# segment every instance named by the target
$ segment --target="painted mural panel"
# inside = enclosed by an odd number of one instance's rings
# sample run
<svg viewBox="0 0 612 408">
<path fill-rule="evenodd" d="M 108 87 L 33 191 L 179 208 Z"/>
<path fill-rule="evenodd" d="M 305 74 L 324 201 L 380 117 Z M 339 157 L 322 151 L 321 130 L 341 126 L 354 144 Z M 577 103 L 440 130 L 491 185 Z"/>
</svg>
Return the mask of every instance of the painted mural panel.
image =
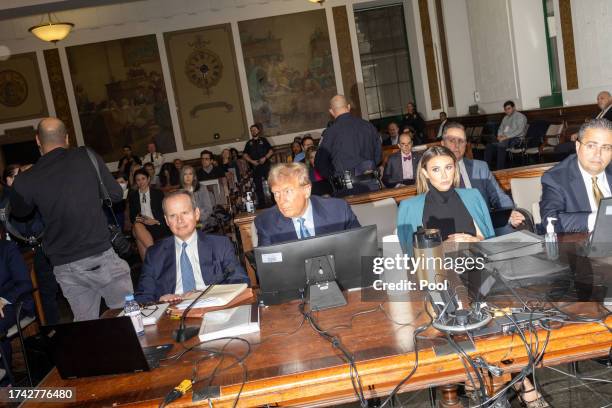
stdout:
<svg viewBox="0 0 612 408">
<path fill-rule="evenodd" d="M 336 87 L 326 15 L 324 9 L 238 22 L 247 76 L 250 100 L 255 121 L 263 124 L 267 135 L 285 134 L 325 127 L 329 119 L 328 111 L 329 99 L 336 94 Z"/>
</svg>

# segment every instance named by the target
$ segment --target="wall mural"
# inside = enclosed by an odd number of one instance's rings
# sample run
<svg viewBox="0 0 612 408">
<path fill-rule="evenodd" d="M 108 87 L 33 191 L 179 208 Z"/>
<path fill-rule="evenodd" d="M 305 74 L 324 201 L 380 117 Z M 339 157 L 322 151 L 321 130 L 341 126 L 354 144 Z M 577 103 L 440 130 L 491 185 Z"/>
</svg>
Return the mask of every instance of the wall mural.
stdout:
<svg viewBox="0 0 612 408">
<path fill-rule="evenodd" d="M 33 51 L 30 53 L 11 55 L 7 60 L 0 61 L 0 123 L 5 123 L 44 117 L 48 115 L 36 55 Z"/>
<path fill-rule="evenodd" d="M 238 22 L 247 76 L 250 99 L 254 120 L 264 125 L 266 134 L 273 135 L 292 133 L 325 127 L 330 118 L 327 112 L 329 101 L 336 93 L 336 86 L 325 9 Z"/>
<path fill-rule="evenodd" d="M 153 139 L 157 143 L 159 151 L 164 153 L 175 152 L 176 148 L 157 44 L 155 35 L 144 36 L 69 47 L 66 48 L 80 121 L 85 144 L 92 147 L 108 162 L 118 160 L 122 155 L 122 146 L 130 143 L 135 154 L 142 155 L 146 150 L 146 144 Z"/>
<path fill-rule="evenodd" d="M 184 148 L 188 149 L 246 139 L 248 134 L 240 83 L 236 66 L 233 38 L 230 24 L 165 33 L 164 35 L 175 96 L 177 103 Z"/>
</svg>

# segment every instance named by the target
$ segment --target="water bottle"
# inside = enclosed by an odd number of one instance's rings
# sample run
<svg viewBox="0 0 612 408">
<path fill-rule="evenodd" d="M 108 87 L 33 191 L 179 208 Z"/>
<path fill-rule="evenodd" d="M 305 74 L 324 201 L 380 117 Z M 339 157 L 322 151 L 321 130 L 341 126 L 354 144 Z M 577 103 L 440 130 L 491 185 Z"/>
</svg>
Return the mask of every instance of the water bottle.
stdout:
<svg viewBox="0 0 612 408">
<path fill-rule="evenodd" d="M 139 304 L 134 300 L 134 295 L 130 294 L 125 296 L 125 300 L 124 313 L 126 316 L 130 316 L 136 332 L 139 336 L 144 334 L 144 327 L 142 318 L 141 311 Z"/>
<path fill-rule="evenodd" d="M 255 211 L 255 206 L 253 200 L 251 196 L 251 192 L 247 192 L 246 195 L 246 212 L 249 213 L 254 213 Z"/>
<path fill-rule="evenodd" d="M 550 260 L 554 260 L 558 259 L 559 255 L 557 235 L 554 228 L 553 221 L 557 221 L 557 218 L 549 217 L 548 216 L 547 221 L 545 240 L 545 244 L 547 255 Z"/>
</svg>

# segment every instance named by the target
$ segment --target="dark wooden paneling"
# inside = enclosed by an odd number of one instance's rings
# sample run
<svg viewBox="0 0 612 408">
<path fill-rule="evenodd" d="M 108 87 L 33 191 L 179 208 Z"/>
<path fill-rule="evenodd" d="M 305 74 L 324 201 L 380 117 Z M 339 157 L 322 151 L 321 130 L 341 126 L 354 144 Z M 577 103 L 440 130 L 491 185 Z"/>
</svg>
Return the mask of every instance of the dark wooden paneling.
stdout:
<svg viewBox="0 0 612 408">
<path fill-rule="evenodd" d="M 419 0 L 419 9 L 423 42 L 426 64 L 426 68 L 431 105 L 431 110 L 436 110 L 441 108 L 441 103 L 440 92 L 438 84 L 438 77 L 434 53 L 434 47 L 429 17 L 428 0 Z"/>
<path fill-rule="evenodd" d="M 51 89 L 52 97 L 57 117 L 64 122 L 68 133 L 71 146 L 77 146 L 74 127 L 70 109 L 66 87 L 62 72 L 58 49 L 54 48 L 45 50 L 44 53 L 45 62 Z"/>
<path fill-rule="evenodd" d="M 560 19 L 562 35 L 566 75 L 567 90 L 578 89 L 579 86 L 578 80 L 576 60 L 571 9 L 571 0 L 559 0 Z"/>
<path fill-rule="evenodd" d="M 347 8 L 343 6 L 332 7 L 336 37 L 337 42 L 344 93 L 349 99 L 352 109 L 357 116 L 361 116 L 362 114 L 358 90 L 355 68 L 356 63 L 353 57 L 353 51 L 349 27 Z"/>
</svg>

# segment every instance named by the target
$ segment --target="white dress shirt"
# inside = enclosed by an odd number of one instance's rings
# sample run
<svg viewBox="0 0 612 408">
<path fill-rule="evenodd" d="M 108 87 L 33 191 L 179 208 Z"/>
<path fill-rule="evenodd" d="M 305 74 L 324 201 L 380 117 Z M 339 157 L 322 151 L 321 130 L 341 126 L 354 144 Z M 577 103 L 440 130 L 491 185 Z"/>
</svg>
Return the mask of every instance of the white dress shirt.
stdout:
<svg viewBox="0 0 612 408">
<path fill-rule="evenodd" d="M 592 176 L 582 168 L 580 162 L 577 163 L 585 185 L 592 213 L 589 214 L 587 223 L 589 232 L 593 231 L 596 219 L 598 208 L 598 206 L 595 201 L 592 184 Z M 612 196 L 605 172 L 605 170 L 597 175 L 597 184 L 604 198 Z"/>
<path fill-rule="evenodd" d="M 315 237 L 315 228 L 313 216 L 313 212 L 310 198 L 308 199 L 307 208 L 303 215 L 300 217 L 291 218 L 295 228 L 297 237 L 301 239 L 300 224 L 298 220 L 300 218 L 305 218 L 304 224 L 305 228 L 309 231 L 310 236 Z"/>
<path fill-rule="evenodd" d="M 410 155 L 411 159 L 407 160 L 403 159 L 408 156 L 401 153 L 400 154 L 401 158 L 402 170 L 402 177 L 404 180 L 408 179 L 412 179 L 414 178 L 412 161 L 414 159 L 411 153 Z"/>
<path fill-rule="evenodd" d="M 164 156 L 160 153 L 158 152 L 154 152 L 156 153 L 148 153 L 143 156 L 141 160 L 142 160 L 143 165 L 147 163 L 147 162 L 151 162 L 154 165 L 155 169 L 155 175 L 158 175 L 160 171 L 162 165 L 164 164 L 165 160 Z"/>
<path fill-rule="evenodd" d="M 192 267 L 194 275 L 196 290 L 204 290 L 207 286 L 203 279 L 199 261 L 197 231 L 194 231 L 192 235 L 185 241 L 180 240 L 177 236 L 174 237 L 175 243 L 176 265 L 176 283 L 175 294 L 183 294 L 182 273 L 180 263 L 180 259 L 182 251 L 182 246 L 183 242 L 187 242 L 186 252 Z"/>
<path fill-rule="evenodd" d="M 140 210 L 140 214 L 144 216 L 147 216 L 151 218 L 154 218 L 151 207 L 151 203 L 150 188 L 148 191 L 144 193 L 139 190 Z"/>
</svg>

